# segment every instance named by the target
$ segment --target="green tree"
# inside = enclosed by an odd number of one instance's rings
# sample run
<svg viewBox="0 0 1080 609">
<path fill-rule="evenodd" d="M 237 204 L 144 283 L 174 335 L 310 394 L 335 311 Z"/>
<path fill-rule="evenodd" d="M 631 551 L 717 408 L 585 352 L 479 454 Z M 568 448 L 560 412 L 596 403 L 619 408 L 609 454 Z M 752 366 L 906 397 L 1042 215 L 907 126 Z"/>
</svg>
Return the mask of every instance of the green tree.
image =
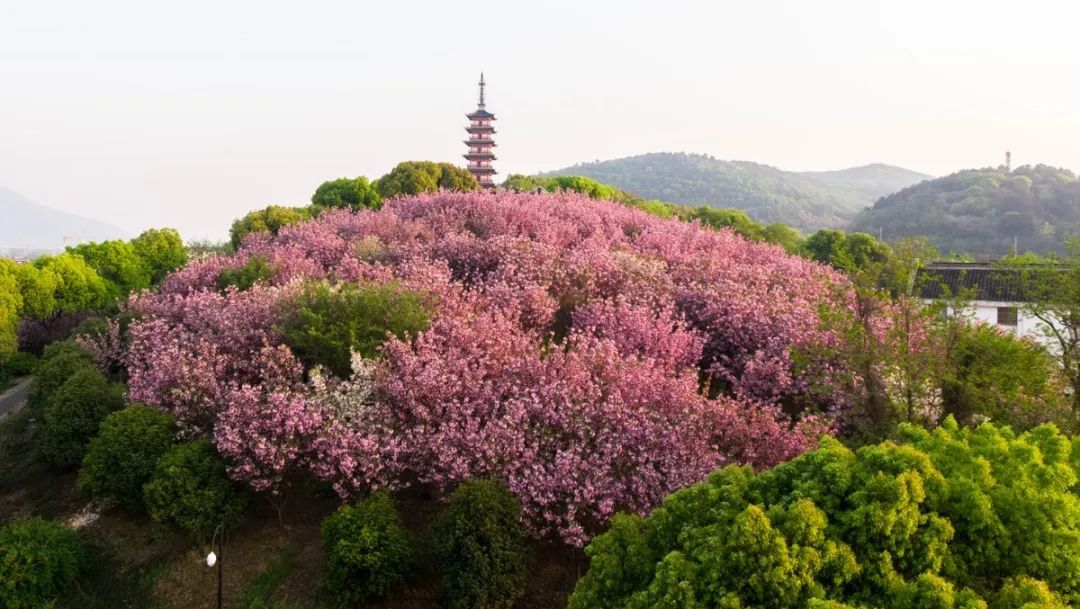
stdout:
<svg viewBox="0 0 1080 609">
<path fill-rule="evenodd" d="M 342 606 L 355 606 L 369 600 L 384 597 L 404 582 L 413 567 L 414 555 L 411 542 L 390 496 L 386 491 L 379 491 L 353 506 L 343 506 L 323 522 L 320 532 L 328 564 L 321 586 Z"/>
<path fill-rule="evenodd" d="M 403 338 L 407 335 L 413 336 L 427 328 L 432 313 L 423 294 L 404 289 L 395 283 L 360 286 L 349 284 L 334 286 L 321 282 L 308 284 L 289 302 L 279 330 L 285 342 L 307 366 L 323 365 L 341 378 L 347 378 L 351 370 L 351 353 L 355 351 L 368 358 L 377 356 L 379 346 L 391 335 Z"/>
<path fill-rule="evenodd" d="M 529 550 L 521 524 L 520 504 L 503 484 L 488 480 L 472 480 L 462 483 L 452 496 L 448 505 L 437 517 L 432 526 L 432 543 L 436 559 L 442 572 L 440 588 L 444 606 L 448 609 L 504 609 L 513 606 L 524 591 Z"/>
<path fill-rule="evenodd" d="M 247 494 L 228 478 L 226 465 L 208 440 L 198 440 L 171 447 L 156 463 L 153 475 L 143 488 L 144 501 L 151 518 L 158 522 L 174 525 L 191 535 L 197 541 L 204 542 L 209 538 L 217 526 L 222 523 L 231 528 L 240 523 L 247 503 Z"/>
<path fill-rule="evenodd" d="M 400 163 L 391 171 L 376 182 L 376 187 L 381 197 L 386 198 L 401 195 L 411 195 L 434 192 L 440 189 L 462 191 L 471 191 L 479 189 L 479 185 L 474 176 L 465 169 L 446 163 L 437 163 L 426 161 L 406 161 Z"/>
<path fill-rule="evenodd" d="M 150 282 L 155 285 L 159 283 L 170 273 L 184 266 L 188 258 L 188 252 L 180 235 L 175 229 L 169 228 L 147 230 L 131 241 L 136 253 L 143 261 L 150 273 Z"/>
<path fill-rule="evenodd" d="M 48 282 L 55 286 L 54 293 L 56 310 L 69 313 L 100 310 L 108 303 L 108 295 L 109 289 L 102 278 L 81 256 L 69 253 L 53 256 L 42 256 L 34 261 L 34 266 L 40 271 L 51 276 Z"/>
<path fill-rule="evenodd" d="M 231 243 L 234 249 L 239 247 L 244 237 L 251 233 L 266 232 L 276 235 L 280 229 L 312 218 L 314 214 L 311 207 L 285 207 L 272 205 L 263 209 L 250 212 L 243 217 L 234 221 L 230 229 L 230 235 Z"/>
<path fill-rule="evenodd" d="M 176 427 L 172 417 L 153 408 L 139 404 L 132 404 L 105 417 L 96 436 L 90 441 L 79 472 L 78 483 L 79 489 L 93 497 L 117 500 L 128 509 L 137 510 L 143 507 L 143 486 L 152 476 L 157 462 L 171 446 L 176 433 Z"/>
<path fill-rule="evenodd" d="M 52 464 L 61 467 L 73 467 L 80 463 L 92 438 L 98 434 L 100 424 L 110 413 L 123 407 L 123 387 L 110 385 L 102 374 L 93 368 L 82 368 L 75 371 L 62 386 L 53 393 L 44 409 L 41 446 L 43 456 Z"/>
<path fill-rule="evenodd" d="M 804 250 L 809 258 L 845 271 L 854 271 L 872 265 L 886 263 L 891 255 L 890 247 L 866 233 L 855 232 L 848 234 L 841 230 L 829 229 L 822 229 L 808 237 L 803 245 Z"/>
<path fill-rule="evenodd" d="M 365 176 L 359 176 L 355 178 L 341 178 L 324 182 L 317 189 L 311 199 L 313 205 L 326 208 L 344 208 L 356 210 L 363 208 L 376 209 L 381 205 L 381 198 L 374 185 Z"/>
<path fill-rule="evenodd" d="M 68 253 L 79 256 L 94 269 L 105 283 L 107 301 L 112 302 L 124 297 L 129 293 L 150 287 L 151 277 L 151 270 L 144 260 L 140 257 L 131 243 L 117 240 L 81 244 L 67 249 Z"/>
<path fill-rule="evenodd" d="M 17 351 L 17 338 L 16 333 L 19 320 L 23 307 L 23 299 L 20 291 L 17 277 L 4 266 L 0 266 L 0 370 L 3 370 L 3 363 L 6 359 Z"/>
<path fill-rule="evenodd" d="M 590 567 L 570 598 L 569 609 L 674 607 L 764 609 L 809 609 L 875 607 L 882 609 L 940 608 L 985 609 L 990 601 L 1001 607 L 1068 607 L 1080 600 L 1080 500 L 1075 491 L 1077 476 L 1070 440 L 1048 425 L 1020 435 L 990 424 L 968 430 L 949 419 L 932 433 L 916 426 L 904 425 L 897 439 L 853 451 L 826 437 L 818 449 L 757 475 L 748 468 L 731 466 L 713 473 L 707 481 L 674 493 L 647 517 L 623 516 L 614 520 L 611 529 L 588 545 Z"/>
<path fill-rule="evenodd" d="M 1071 390 L 1073 414 L 1073 419 L 1080 422 L 1080 239 L 1071 239 L 1066 244 L 1066 255 L 1062 256 L 1052 254 L 1042 262 L 1032 262 L 1024 258 L 1006 259 L 1002 264 L 1002 269 L 1014 271 L 1026 301 L 1022 311 L 1032 316 L 1038 325 L 1038 330 L 1052 346 L 1051 351 L 1057 358 L 1064 376 Z"/>
<path fill-rule="evenodd" d="M 56 606 L 56 597 L 74 582 L 76 578 L 88 565 L 86 547 L 76 532 L 62 524 L 35 517 L 10 523 L 0 527 L 0 605 L 6 609 L 50 609 Z"/>
</svg>

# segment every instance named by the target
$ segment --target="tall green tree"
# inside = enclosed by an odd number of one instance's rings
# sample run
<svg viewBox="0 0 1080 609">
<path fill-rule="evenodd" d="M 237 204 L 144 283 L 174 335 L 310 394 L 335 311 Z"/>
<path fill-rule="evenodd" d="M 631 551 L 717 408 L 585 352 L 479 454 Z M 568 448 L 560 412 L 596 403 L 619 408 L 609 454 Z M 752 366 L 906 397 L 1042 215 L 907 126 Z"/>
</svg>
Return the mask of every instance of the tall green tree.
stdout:
<svg viewBox="0 0 1080 609">
<path fill-rule="evenodd" d="M 121 298 L 132 292 L 150 287 L 151 271 L 145 261 L 137 254 L 136 249 L 131 243 L 117 240 L 87 243 L 68 248 L 68 252 L 80 257 L 95 270 L 105 283 L 107 300 L 114 301 Z"/>
<path fill-rule="evenodd" d="M 48 281 L 53 282 L 56 306 L 56 310 L 68 313 L 99 310 L 107 304 L 109 290 L 104 280 L 81 256 L 69 252 L 54 256 L 41 256 L 32 263 L 40 271 L 51 276 Z"/>
<path fill-rule="evenodd" d="M 402 195 L 411 195 L 434 192 L 440 189 L 462 191 L 473 191 L 479 189 L 479 185 L 474 176 L 465 169 L 448 163 L 437 163 L 426 161 L 406 161 L 400 163 L 392 170 L 377 181 L 376 186 L 379 194 L 384 198 Z"/>
<path fill-rule="evenodd" d="M 188 251 L 178 231 L 172 228 L 148 229 L 131 241 L 136 253 L 143 261 L 150 273 L 150 282 L 155 285 L 161 282 L 165 276 L 181 267 L 188 261 Z"/>
<path fill-rule="evenodd" d="M 359 176 L 355 178 L 341 178 L 324 182 L 317 189 L 311 199 L 312 204 L 318 206 L 326 208 L 346 208 L 356 210 L 363 208 L 376 209 L 381 205 L 381 197 L 373 184 L 365 176 Z"/>
</svg>

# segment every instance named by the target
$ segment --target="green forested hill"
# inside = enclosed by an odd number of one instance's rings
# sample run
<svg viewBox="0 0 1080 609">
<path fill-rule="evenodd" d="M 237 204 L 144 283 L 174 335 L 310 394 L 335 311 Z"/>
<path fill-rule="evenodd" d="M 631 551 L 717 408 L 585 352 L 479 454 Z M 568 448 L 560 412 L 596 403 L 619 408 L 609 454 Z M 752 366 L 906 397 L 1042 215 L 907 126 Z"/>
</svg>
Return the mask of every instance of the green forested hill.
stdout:
<svg viewBox="0 0 1080 609">
<path fill-rule="evenodd" d="M 1018 251 L 1044 252 L 1061 249 L 1066 238 L 1080 234 L 1080 182 L 1074 173 L 1066 169 L 1039 165 L 1020 167 L 1010 172 L 1001 167 L 970 170 L 923 182 L 882 198 L 858 215 L 850 228 L 877 234 L 880 229 L 887 241 L 910 236 L 927 236 L 940 251 L 972 254 L 976 256 L 997 256 L 1011 251 L 1015 240 Z"/>
<path fill-rule="evenodd" d="M 874 165 L 833 172 L 801 173 L 784 171 L 770 166 L 744 161 L 722 161 L 707 155 L 680 153 L 651 153 L 627 158 L 579 164 L 543 175 L 581 175 L 633 192 L 645 198 L 689 204 L 705 204 L 717 207 L 743 210 L 757 221 L 765 223 L 781 222 L 806 230 L 846 225 L 858 211 L 883 195 L 923 179 L 928 176 L 883 165 Z"/>
</svg>

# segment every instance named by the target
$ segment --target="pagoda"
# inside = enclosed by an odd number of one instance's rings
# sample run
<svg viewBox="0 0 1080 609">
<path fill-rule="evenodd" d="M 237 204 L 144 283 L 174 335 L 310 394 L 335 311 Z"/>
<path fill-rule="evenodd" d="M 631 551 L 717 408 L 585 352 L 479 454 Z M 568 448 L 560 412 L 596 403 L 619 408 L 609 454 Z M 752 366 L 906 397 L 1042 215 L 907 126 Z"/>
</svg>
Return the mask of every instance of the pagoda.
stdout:
<svg viewBox="0 0 1080 609">
<path fill-rule="evenodd" d="M 464 156 L 468 161 L 467 169 L 475 177 L 482 188 L 487 189 L 494 188 L 495 184 L 493 177 L 496 172 L 491 162 L 496 159 L 492 150 L 495 144 L 492 138 L 495 132 L 492 122 L 496 120 L 494 115 L 485 109 L 485 82 L 482 72 L 479 84 L 479 100 L 477 108 L 474 112 L 466 115 L 470 122 L 466 130 L 470 137 L 464 142 L 468 147 L 468 152 Z"/>
</svg>

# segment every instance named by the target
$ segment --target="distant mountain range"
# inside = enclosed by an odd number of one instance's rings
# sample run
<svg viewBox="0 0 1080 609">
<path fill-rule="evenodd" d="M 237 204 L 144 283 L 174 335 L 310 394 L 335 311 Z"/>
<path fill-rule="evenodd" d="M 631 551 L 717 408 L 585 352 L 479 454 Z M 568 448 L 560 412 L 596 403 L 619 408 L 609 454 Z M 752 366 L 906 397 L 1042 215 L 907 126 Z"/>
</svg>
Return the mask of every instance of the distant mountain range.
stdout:
<svg viewBox="0 0 1080 609">
<path fill-rule="evenodd" d="M 1066 239 L 1080 235 L 1080 179 L 1069 169 L 1039 165 L 1021 167 L 1011 170 L 1002 167 L 966 170 L 914 185 L 882 198 L 857 216 L 850 228 L 878 234 L 879 230 L 888 241 L 911 236 L 926 236 L 942 253 L 961 253 L 990 258 L 1011 252 L 1014 247 L 1021 253 L 1029 251 L 1039 254 L 1063 250 Z"/>
<path fill-rule="evenodd" d="M 131 237 L 129 232 L 104 222 L 37 204 L 8 189 L 0 187 L 0 250 L 56 250 L 88 240 L 95 241 Z"/>
<path fill-rule="evenodd" d="M 682 153 L 651 153 L 618 159 L 579 164 L 540 175 L 581 175 L 624 189 L 646 198 L 678 203 L 740 209 L 762 223 L 782 222 L 806 231 L 827 227 L 844 227 L 864 208 L 872 204 L 879 198 L 932 177 L 890 165 L 875 164 L 835 171 L 813 172 L 789 172 L 771 166 L 745 161 L 722 161 L 707 155 Z"/>
</svg>

